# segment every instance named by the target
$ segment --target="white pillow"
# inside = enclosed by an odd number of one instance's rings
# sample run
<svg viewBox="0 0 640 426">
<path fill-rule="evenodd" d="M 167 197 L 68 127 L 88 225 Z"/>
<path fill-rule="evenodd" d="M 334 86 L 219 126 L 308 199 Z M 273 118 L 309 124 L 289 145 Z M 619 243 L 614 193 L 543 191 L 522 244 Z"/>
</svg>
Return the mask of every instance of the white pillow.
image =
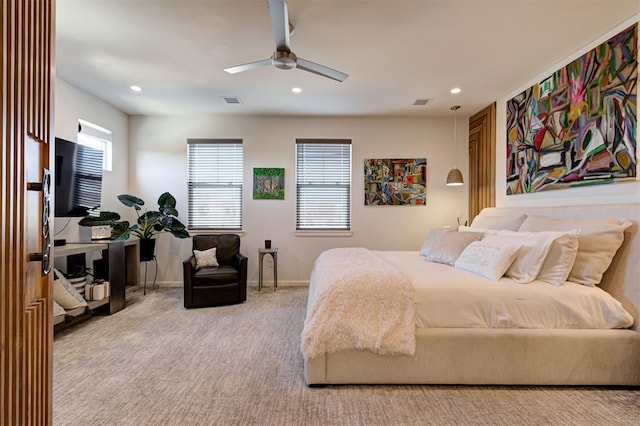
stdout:
<svg viewBox="0 0 640 426">
<path fill-rule="evenodd" d="M 213 247 L 213 248 L 202 251 L 197 250 L 193 250 L 194 255 L 196 260 L 196 269 L 200 269 L 206 267 L 218 267 L 219 265 L 216 256 L 216 251 L 217 247 Z"/>
<path fill-rule="evenodd" d="M 495 216 L 481 213 L 474 218 L 471 224 L 470 228 L 479 228 L 499 230 L 506 230 L 517 231 L 527 217 L 526 215 L 510 216 Z"/>
<path fill-rule="evenodd" d="M 462 253 L 455 263 L 455 267 L 481 276 L 495 281 L 501 278 L 515 259 L 520 248 L 518 245 L 494 244 L 483 241 L 475 241 L 470 244 Z"/>
<path fill-rule="evenodd" d="M 440 238 L 435 241 L 425 255 L 425 260 L 432 262 L 450 265 L 454 265 L 456 261 L 465 248 L 471 243 L 483 239 L 483 233 L 471 232 L 466 232 L 462 233 L 458 232 L 446 232 L 441 234 Z"/>
<path fill-rule="evenodd" d="M 520 283 L 528 283 L 536 279 L 550 250 L 552 243 L 564 233 L 560 232 L 547 231 L 539 232 L 528 232 L 504 231 L 499 231 L 494 235 L 488 235 L 482 240 L 488 243 L 514 245 L 521 245 L 516 258 L 506 272 L 505 275 Z"/>
<path fill-rule="evenodd" d="M 539 231 L 543 230 L 560 231 L 569 231 L 578 228 L 581 232 L 578 238 L 578 250 L 574 264 L 568 278 L 569 281 L 589 286 L 594 286 L 600 282 L 604 273 L 611 263 L 615 254 L 624 241 L 624 230 L 631 225 L 630 221 L 618 219 L 587 219 L 583 220 L 573 219 L 562 219 L 540 216 L 528 216 L 519 230 L 524 231 Z"/>
<path fill-rule="evenodd" d="M 459 232 L 481 232 L 486 235 L 497 234 L 498 230 L 486 228 L 472 228 L 468 226 L 459 226 L 458 229 Z"/>
<path fill-rule="evenodd" d="M 70 310 L 88 305 L 86 301 L 67 279 L 58 270 L 54 269 L 54 276 L 53 291 L 54 301 L 56 302 L 66 310 Z"/>
<path fill-rule="evenodd" d="M 428 233 L 425 239 L 420 251 L 420 255 L 425 256 L 427 255 L 434 243 L 440 239 L 444 233 L 451 232 L 455 232 L 456 228 L 448 226 L 443 226 L 445 227 L 440 227 L 431 229 Z"/>
<path fill-rule="evenodd" d="M 567 280 L 574 264 L 578 250 L 578 246 L 579 231 L 563 233 L 561 236 L 554 240 L 547 256 L 538 275 L 537 280 L 543 281 L 556 286 L 564 284 Z"/>
<path fill-rule="evenodd" d="M 54 300 L 53 303 L 53 315 L 54 317 L 63 316 L 67 313 L 66 312 L 64 308 Z"/>
</svg>

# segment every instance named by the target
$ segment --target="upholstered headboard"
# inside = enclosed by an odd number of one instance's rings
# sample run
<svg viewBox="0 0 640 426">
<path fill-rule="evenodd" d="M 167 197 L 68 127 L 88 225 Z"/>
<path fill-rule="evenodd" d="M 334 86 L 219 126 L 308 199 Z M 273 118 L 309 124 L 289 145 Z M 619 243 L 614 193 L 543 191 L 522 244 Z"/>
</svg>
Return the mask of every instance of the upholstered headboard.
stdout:
<svg viewBox="0 0 640 426">
<path fill-rule="evenodd" d="M 640 332 L 640 237 L 638 233 L 638 224 L 640 224 L 640 204 L 623 204 L 619 205 L 602 205 L 547 207 L 495 208 L 484 209 L 482 214 L 500 213 L 500 215 L 510 215 L 529 214 L 570 219 L 604 219 L 613 218 L 631 220 L 634 224 L 624 232 L 624 241 L 613 260 L 612 264 L 604 275 L 602 282 L 599 286 L 620 301 L 624 307 L 634 318 L 635 322 L 634 326 L 636 330 Z"/>
</svg>

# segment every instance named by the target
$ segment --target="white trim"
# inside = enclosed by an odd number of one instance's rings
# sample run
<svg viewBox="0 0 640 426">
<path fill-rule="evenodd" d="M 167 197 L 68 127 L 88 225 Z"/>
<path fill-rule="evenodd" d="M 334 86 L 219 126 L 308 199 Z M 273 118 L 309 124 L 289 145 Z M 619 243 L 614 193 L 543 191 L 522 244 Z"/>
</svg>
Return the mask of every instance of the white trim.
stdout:
<svg viewBox="0 0 640 426">
<path fill-rule="evenodd" d="M 322 230 L 314 231 L 302 231 L 294 231 L 294 235 L 298 237 L 350 237 L 353 235 L 353 231 L 338 231 Z"/>
<path fill-rule="evenodd" d="M 246 231 L 242 230 L 239 231 L 237 230 L 211 229 L 205 229 L 191 230 L 187 228 L 190 236 L 198 235 L 219 234 L 234 234 L 242 237 L 246 235 Z"/>
</svg>

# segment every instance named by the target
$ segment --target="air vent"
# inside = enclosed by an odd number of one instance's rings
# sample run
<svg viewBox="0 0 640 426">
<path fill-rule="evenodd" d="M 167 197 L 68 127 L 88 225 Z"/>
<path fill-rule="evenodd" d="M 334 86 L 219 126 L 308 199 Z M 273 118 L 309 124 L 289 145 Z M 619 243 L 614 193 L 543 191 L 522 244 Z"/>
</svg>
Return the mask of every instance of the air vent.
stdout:
<svg viewBox="0 0 640 426">
<path fill-rule="evenodd" d="M 416 99 L 413 104 L 415 106 L 424 106 L 428 104 L 432 99 L 433 98 L 424 98 L 420 99 Z"/>
<path fill-rule="evenodd" d="M 228 104 L 241 104 L 242 102 L 240 98 L 236 96 L 223 96 L 224 101 Z"/>
</svg>

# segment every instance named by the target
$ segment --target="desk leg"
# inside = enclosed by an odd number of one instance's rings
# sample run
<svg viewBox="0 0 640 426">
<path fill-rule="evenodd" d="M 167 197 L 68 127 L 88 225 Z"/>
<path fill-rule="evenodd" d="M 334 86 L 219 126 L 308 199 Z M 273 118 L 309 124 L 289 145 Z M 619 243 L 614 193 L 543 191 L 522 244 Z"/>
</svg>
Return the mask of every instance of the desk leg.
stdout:
<svg viewBox="0 0 640 426">
<path fill-rule="evenodd" d="M 260 253 L 259 258 L 259 276 L 258 291 L 261 291 L 263 283 L 263 260 L 264 254 L 262 253 Z"/>
<path fill-rule="evenodd" d="M 274 278 L 274 292 L 276 291 L 277 287 L 277 253 L 273 253 L 275 254 L 272 254 L 273 260 Z"/>
</svg>

